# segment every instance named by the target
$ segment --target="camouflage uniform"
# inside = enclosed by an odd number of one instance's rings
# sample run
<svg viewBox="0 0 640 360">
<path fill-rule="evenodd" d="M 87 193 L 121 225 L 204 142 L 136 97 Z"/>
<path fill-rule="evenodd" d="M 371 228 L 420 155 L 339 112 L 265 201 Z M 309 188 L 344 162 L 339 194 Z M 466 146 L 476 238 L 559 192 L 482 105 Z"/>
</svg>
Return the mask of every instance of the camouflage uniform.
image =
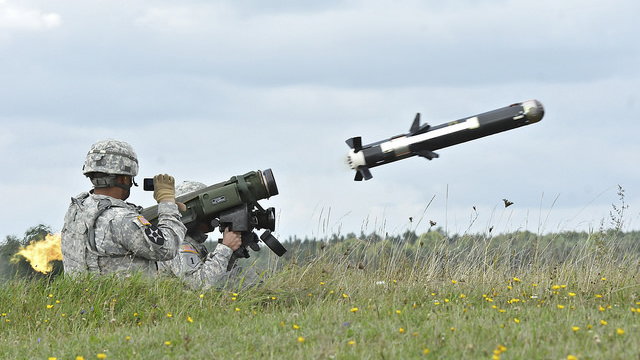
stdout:
<svg viewBox="0 0 640 360">
<path fill-rule="evenodd" d="M 122 200 L 103 195 L 97 195 L 85 192 L 71 199 L 71 204 L 65 217 L 62 233 L 62 244 L 63 262 L 65 273 L 72 275 L 85 272 L 100 273 L 143 271 L 149 274 L 157 274 L 158 267 L 156 261 L 169 260 L 176 256 L 180 244 L 187 230 L 180 220 L 180 215 L 176 203 L 162 202 L 158 205 L 159 220 L 157 226 L 149 223 L 140 213 L 142 208 Z M 95 143 L 87 156 L 84 169 L 85 175 L 94 172 L 135 176 L 138 170 L 137 158 L 129 144 L 114 139 Z M 95 187 L 103 187 L 114 186 L 109 178 L 91 179 Z"/>
<path fill-rule="evenodd" d="M 209 252 L 203 243 L 207 240 L 207 233 L 193 229 L 187 232 L 184 241 L 180 246 L 179 255 L 169 261 L 159 262 L 159 267 L 162 272 L 182 278 L 189 287 L 196 289 L 207 289 L 212 287 L 219 288 L 223 287 L 234 288 L 251 285 L 259 281 L 256 273 L 247 271 L 243 273 L 242 268 L 235 266 L 230 271 L 226 270 L 234 250 L 219 242 L 213 252 Z M 207 186 L 197 182 L 184 182 L 176 187 L 176 195 L 178 196 L 202 189 Z"/>
</svg>

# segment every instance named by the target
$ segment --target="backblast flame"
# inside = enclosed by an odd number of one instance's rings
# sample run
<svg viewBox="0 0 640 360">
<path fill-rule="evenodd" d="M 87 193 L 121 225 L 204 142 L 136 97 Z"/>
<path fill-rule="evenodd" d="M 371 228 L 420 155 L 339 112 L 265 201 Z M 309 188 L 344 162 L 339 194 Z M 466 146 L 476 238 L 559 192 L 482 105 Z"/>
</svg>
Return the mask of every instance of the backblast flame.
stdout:
<svg viewBox="0 0 640 360">
<path fill-rule="evenodd" d="M 44 240 L 38 241 L 33 241 L 25 247 L 21 247 L 19 251 L 11 258 L 11 262 L 19 262 L 19 256 L 24 257 L 30 264 L 34 270 L 46 274 L 52 271 L 53 269 L 51 262 L 57 260 L 62 260 L 61 243 L 61 234 L 47 234 Z"/>
</svg>

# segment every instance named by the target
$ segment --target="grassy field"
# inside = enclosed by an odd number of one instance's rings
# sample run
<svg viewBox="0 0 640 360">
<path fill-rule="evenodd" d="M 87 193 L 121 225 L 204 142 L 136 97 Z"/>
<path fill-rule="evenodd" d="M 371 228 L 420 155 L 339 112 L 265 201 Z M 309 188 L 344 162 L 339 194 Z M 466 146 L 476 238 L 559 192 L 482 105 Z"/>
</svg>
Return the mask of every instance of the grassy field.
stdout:
<svg viewBox="0 0 640 360">
<path fill-rule="evenodd" d="M 512 243 L 496 244 L 482 243 L 464 248 L 446 241 L 408 255 L 404 243 L 388 244 L 379 251 L 380 243 L 372 243 L 362 239 L 324 246 L 310 262 L 289 261 L 265 268 L 263 285 L 242 291 L 230 290 L 190 291 L 175 279 L 150 279 L 139 276 L 123 279 L 113 277 L 70 279 L 11 280 L 0 284 L 0 359 L 257 359 L 406 359 L 410 358 L 461 359 L 640 359 L 640 298 L 639 257 L 637 252 L 616 249 L 616 236 L 600 237 L 569 245 L 568 255 L 557 261 L 551 244 L 538 244 L 529 261 L 512 261 L 519 254 L 511 249 Z"/>
</svg>

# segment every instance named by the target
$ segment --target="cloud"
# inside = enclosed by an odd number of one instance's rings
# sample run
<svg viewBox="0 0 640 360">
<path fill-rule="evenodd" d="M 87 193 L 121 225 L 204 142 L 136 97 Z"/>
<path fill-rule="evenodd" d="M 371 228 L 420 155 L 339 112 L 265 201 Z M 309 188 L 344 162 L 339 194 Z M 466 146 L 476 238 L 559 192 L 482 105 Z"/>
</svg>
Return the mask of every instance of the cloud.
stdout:
<svg viewBox="0 0 640 360">
<path fill-rule="evenodd" d="M 62 25 L 62 18 L 59 14 L 52 12 L 45 12 L 37 9 L 25 8 L 10 4 L 6 1 L 0 1 L 0 29 L 6 31 L 38 31 L 56 28 Z"/>
<path fill-rule="evenodd" d="M 40 220 L 59 229 L 69 197 L 89 188 L 80 171 L 85 153 L 94 141 L 109 137 L 130 141 L 141 159 L 141 177 L 167 172 L 181 179 L 213 183 L 252 170 L 273 168 L 281 193 L 264 204 L 278 208 L 278 230 L 283 236 L 381 230 L 401 233 L 422 215 L 431 197 L 436 197 L 424 216 L 455 232 L 467 231 L 475 205 L 480 214 L 473 229 L 516 230 L 546 221 L 546 230 L 594 227 L 607 214 L 618 183 L 627 188 L 629 203 L 638 203 L 640 171 L 631 165 L 638 162 L 637 119 L 640 108 L 637 86 L 640 60 L 635 16 L 640 10 L 640 1 L 621 1 L 615 7 L 602 0 L 525 2 L 512 0 L 436 1 L 340 0 L 321 2 L 279 1 L 277 5 L 257 0 L 180 2 L 155 0 L 56 2 L 56 10 L 40 10 L 42 1 L 21 2 L 22 26 L 4 19 L 19 7 L 0 1 L 1 33 L 37 33 L 10 43 L 5 50 L 13 56 L 0 58 L 0 102 L 2 130 L 0 140 L 1 195 L 17 206 L 1 213 L 0 236 L 21 231 Z M 373 181 L 356 183 L 343 161 L 348 149 L 343 140 L 360 135 L 366 144 L 406 132 L 417 111 L 432 126 L 532 98 L 540 99 L 548 111 L 542 123 L 439 151 L 441 158 L 428 162 L 418 157 L 375 168 Z M 151 205 L 153 198 L 138 188 L 130 200 L 141 205 Z M 45 37 L 37 32 L 62 26 L 45 15 L 64 17 L 64 28 Z M 500 206 L 505 196 L 516 203 L 507 209 Z M 428 229 L 424 219 L 419 232 Z"/>
</svg>

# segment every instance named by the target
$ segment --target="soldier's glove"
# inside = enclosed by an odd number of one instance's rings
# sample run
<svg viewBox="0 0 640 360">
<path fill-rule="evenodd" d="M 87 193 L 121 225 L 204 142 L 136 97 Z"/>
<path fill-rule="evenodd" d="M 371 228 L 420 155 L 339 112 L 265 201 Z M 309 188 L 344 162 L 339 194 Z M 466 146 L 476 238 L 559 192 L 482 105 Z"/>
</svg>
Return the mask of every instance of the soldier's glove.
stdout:
<svg viewBox="0 0 640 360">
<path fill-rule="evenodd" d="M 165 174 L 160 174 L 153 177 L 154 183 L 154 198 L 158 203 L 163 202 L 168 202 L 175 203 L 175 181 L 173 177 L 169 175 Z"/>
</svg>

